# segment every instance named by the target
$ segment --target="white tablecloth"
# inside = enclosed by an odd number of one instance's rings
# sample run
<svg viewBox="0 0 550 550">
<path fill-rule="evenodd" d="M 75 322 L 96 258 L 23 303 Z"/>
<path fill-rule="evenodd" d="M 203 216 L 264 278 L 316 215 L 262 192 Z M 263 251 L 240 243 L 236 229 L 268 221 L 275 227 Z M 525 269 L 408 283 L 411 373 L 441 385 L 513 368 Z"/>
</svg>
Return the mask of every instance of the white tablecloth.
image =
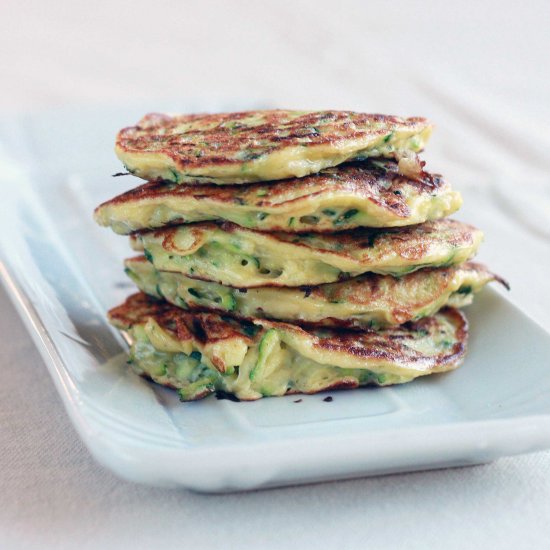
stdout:
<svg viewBox="0 0 550 550">
<path fill-rule="evenodd" d="M 482 258 L 513 282 L 512 299 L 550 330 L 550 196 L 549 159 L 550 131 L 549 4 L 545 2 L 364 2 L 142 2 L 138 1 L 50 2 L 4 0 L 0 8 L 0 112 L 29 111 L 66 104 L 147 101 L 154 111 L 156 98 L 184 97 L 244 98 L 280 106 L 350 108 L 430 117 L 439 125 L 428 152 L 432 167 L 440 168 L 464 192 L 466 203 L 461 217 L 488 230 Z M 71 426 L 40 357 L 3 291 L 0 295 L 0 427 L 0 548 L 284 547 L 450 548 L 550 548 L 550 452 L 507 459 L 485 466 L 383 477 L 243 494 L 211 496 L 147 488 L 120 481 L 93 461 Z"/>
</svg>

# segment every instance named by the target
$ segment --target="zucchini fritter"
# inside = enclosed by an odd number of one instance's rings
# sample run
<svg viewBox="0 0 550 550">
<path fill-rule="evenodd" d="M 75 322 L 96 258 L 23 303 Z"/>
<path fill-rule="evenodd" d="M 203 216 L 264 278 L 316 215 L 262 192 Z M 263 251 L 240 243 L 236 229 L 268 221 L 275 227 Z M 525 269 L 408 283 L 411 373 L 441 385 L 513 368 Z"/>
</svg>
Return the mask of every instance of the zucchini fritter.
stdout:
<svg viewBox="0 0 550 550">
<path fill-rule="evenodd" d="M 101 225 L 110 227 L 117 233 L 126 234 L 139 230 L 204 221 L 229 221 L 244 227 L 267 231 L 300 232 L 334 232 L 360 227 L 388 227 L 405 226 L 445 217 L 456 211 L 462 204 L 461 197 L 442 176 L 423 172 L 413 179 L 399 174 L 397 162 L 387 160 L 372 160 L 328 169 L 318 174 L 302 178 L 243 186 L 185 185 L 150 183 L 124 193 L 98 206 L 95 211 L 95 220 Z"/>
<path fill-rule="evenodd" d="M 239 227 L 230 223 L 219 225 L 207 222 L 178 226 L 155 231 L 136 233 L 131 236 L 131 246 L 138 251 L 143 251 L 158 270 L 180 273 L 189 277 L 241 288 L 251 288 L 261 286 L 310 286 L 339 281 L 368 272 L 400 276 L 425 267 L 441 267 L 461 264 L 474 256 L 483 238 L 482 232 L 472 226 L 454 220 L 444 219 L 404 228 L 384 229 L 362 229 L 336 234 L 314 234 L 265 233 Z"/>
<path fill-rule="evenodd" d="M 379 331 L 352 331 L 325 329 L 307 330 L 285 323 L 257 320 L 241 321 L 211 313 L 190 313 L 140 293 L 129 297 L 127 301 L 109 312 L 110 323 L 130 334 L 132 341 L 130 361 L 135 371 L 162 385 L 177 389 L 183 401 L 200 399 L 216 391 L 223 391 L 244 400 L 298 393 L 316 393 L 324 390 L 374 385 L 382 386 L 408 382 L 420 376 L 455 369 L 463 360 L 468 333 L 467 321 L 457 309 L 447 308 L 434 316 L 412 323 Z"/>
<path fill-rule="evenodd" d="M 377 328 L 403 323 L 433 314 L 446 305 L 460 307 L 472 303 L 473 294 L 492 281 L 500 279 L 480 264 L 467 263 L 457 267 L 425 269 L 414 272 L 399 278 L 369 273 L 350 280 L 311 287 L 294 288 L 278 287 L 264 287 L 241 289 L 224 286 L 217 283 L 193 279 L 180 274 L 156 270 L 143 256 L 126 260 L 126 272 L 142 291 L 157 298 L 162 298 L 179 307 L 192 310 L 212 310 L 242 318 L 266 318 L 304 325 L 367 328 Z"/>
<path fill-rule="evenodd" d="M 432 125 L 423 118 L 409 118 L 344 111 L 303 111 L 267 110 L 233 113 L 186 115 L 148 114 L 135 126 L 121 130 L 117 136 L 115 152 L 130 172 L 149 181 L 171 181 L 175 183 L 210 183 L 223 184 L 278 180 L 293 177 L 302 177 L 351 160 L 362 160 L 369 157 L 398 157 L 401 151 L 416 152 L 422 150 L 431 133 Z"/>
</svg>

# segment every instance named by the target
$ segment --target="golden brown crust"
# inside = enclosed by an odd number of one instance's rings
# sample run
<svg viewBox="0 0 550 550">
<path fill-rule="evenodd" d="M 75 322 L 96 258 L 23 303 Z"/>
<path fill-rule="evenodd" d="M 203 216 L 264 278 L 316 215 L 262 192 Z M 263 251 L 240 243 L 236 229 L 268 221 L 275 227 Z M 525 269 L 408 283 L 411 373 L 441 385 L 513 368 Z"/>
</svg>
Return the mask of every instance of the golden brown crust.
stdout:
<svg viewBox="0 0 550 550">
<path fill-rule="evenodd" d="M 158 271 L 142 257 L 127 259 L 125 265 L 134 275 L 134 279 L 140 288 L 152 294 L 163 292 L 168 301 L 177 304 L 179 299 L 185 300 L 185 308 L 195 311 L 208 311 L 231 315 L 237 318 L 254 322 L 254 318 L 279 320 L 309 328 L 332 327 L 361 330 L 366 326 L 397 325 L 431 314 L 446 304 L 463 305 L 470 302 L 473 294 L 489 283 L 496 280 L 506 286 L 506 282 L 491 272 L 482 264 L 467 262 L 459 266 L 421 269 L 398 278 L 392 276 L 369 273 L 347 280 L 315 286 L 288 288 L 258 287 L 254 289 L 236 289 L 210 282 L 198 284 L 195 280 L 176 273 Z M 232 298 L 232 308 L 222 304 L 221 300 L 216 301 L 213 297 L 229 293 Z M 209 297 L 201 297 L 200 292 Z"/>
<path fill-rule="evenodd" d="M 144 293 L 136 293 L 127 298 L 124 303 L 109 310 L 108 315 L 109 320 L 116 326 L 122 328 L 129 328 L 135 324 L 140 322 L 147 317 L 152 317 L 161 320 L 165 318 L 168 319 L 171 315 L 173 307 L 165 301 L 156 299 Z"/>
<path fill-rule="evenodd" d="M 456 308 L 446 307 L 435 315 L 421 320 L 379 330 L 354 331 L 334 328 L 306 329 L 287 323 L 255 319 L 253 323 L 266 329 L 278 329 L 283 333 L 292 334 L 300 340 L 309 341 L 314 349 L 368 360 L 378 360 L 399 365 L 408 365 L 416 369 L 443 369 L 459 364 L 465 353 L 468 336 L 468 324 L 464 315 Z M 213 313 L 187 312 L 163 302 L 150 298 L 141 292 L 129 297 L 124 304 L 109 311 L 110 321 L 119 328 L 128 329 L 134 324 L 142 324 L 151 318 L 174 337 L 183 340 L 196 339 L 204 344 L 232 338 L 246 339 L 249 345 L 262 336 L 261 332 L 254 337 L 249 337 L 246 333 L 251 324 Z M 429 340 L 431 352 L 427 353 L 419 343 Z M 451 324 L 451 331 L 444 326 Z M 183 326 L 183 332 L 177 329 Z"/>
<path fill-rule="evenodd" d="M 366 161 L 359 163 L 347 163 L 336 168 L 328 168 L 319 173 L 300 178 L 293 178 L 276 182 L 250 184 L 246 186 L 205 184 L 200 186 L 182 184 L 178 185 L 168 182 L 149 182 L 119 195 L 97 207 L 96 210 L 107 204 L 119 204 L 130 201 L 138 201 L 148 199 L 159 199 L 172 196 L 191 197 L 198 199 L 212 199 L 222 203 L 240 205 L 252 205 L 256 208 L 277 208 L 301 200 L 305 197 L 311 198 L 324 193 L 341 193 L 354 196 L 368 198 L 378 205 L 391 210 L 398 215 L 405 217 L 410 213 L 402 189 L 405 185 L 414 187 L 421 193 L 432 192 L 441 187 L 446 183 L 442 175 L 423 172 L 420 178 L 414 179 L 402 175 L 398 172 L 397 163 L 393 161 Z"/>
<path fill-rule="evenodd" d="M 129 153 L 150 153 L 161 154 L 173 160 L 183 171 L 202 167 L 238 164 L 257 158 L 266 153 L 272 153 L 288 147 L 330 145 L 336 149 L 345 141 L 362 139 L 366 136 L 384 136 L 397 127 L 420 131 L 430 124 L 425 119 L 418 117 L 404 118 L 379 114 L 370 114 L 342 111 L 295 112 L 282 110 L 252 111 L 232 113 L 183 115 L 147 114 L 137 125 L 121 129 L 116 140 L 116 149 Z"/>
<path fill-rule="evenodd" d="M 464 314 L 456 308 L 446 307 L 436 315 L 398 326 L 377 330 L 352 331 L 343 329 L 321 329 L 316 331 L 321 337 L 317 336 L 314 343 L 316 349 L 336 352 L 367 359 L 378 359 L 397 363 L 420 364 L 426 368 L 442 367 L 459 362 L 465 354 L 468 336 L 468 323 Z M 442 318 L 451 323 L 454 330 L 454 341 L 451 346 L 440 353 L 435 355 L 428 355 L 414 348 L 413 342 L 419 337 L 431 337 L 435 343 L 438 339 Z M 260 321 L 264 326 L 279 327 L 296 332 L 298 334 L 310 335 L 312 332 L 291 324 L 268 321 Z"/>
<path fill-rule="evenodd" d="M 479 230 L 473 226 L 456 220 L 448 218 L 411 226 L 392 228 L 360 228 L 332 234 L 305 233 L 299 234 L 276 232 L 269 233 L 241 227 L 230 222 L 218 224 L 211 222 L 199 222 L 188 226 L 188 233 L 191 237 L 183 250 L 178 247 L 176 238 L 179 226 L 169 227 L 148 232 L 144 231 L 137 232 L 130 238 L 137 241 L 139 234 L 149 233 L 156 238 L 162 239 L 162 247 L 169 252 L 186 254 L 204 242 L 207 233 L 220 229 L 227 233 L 241 232 L 261 235 L 265 238 L 283 243 L 290 243 L 295 247 L 315 249 L 329 252 L 333 255 L 349 259 L 357 259 L 364 255 L 366 257 L 379 249 L 389 249 L 397 256 L 410 261 L 420 260 L 425 256 L 428 249 L 434 242 L 443 241 L 457 248 L 472 245 Z M 141 250 L 136 242 L 134 249 Z M 186 275 L 192 278 L 201 278 L 191 275 Z M 276 282 L 271 286 L 278 286 Z"/>
<path fill-rule="evenodd" d="M 152 319 L 173 337 L 182 342 L 197 339 L 205 343 L 212 343 L 233 338 L 243 339 L 250 341 L 249 337 L 242 331 L 242 323 L 231 319 L 222 318 L 214 313 L 193 313 L 184 311 L 162 300 L 158 300 L 141 292 L 129 296 L 123 304 L 112 309 L 108 313 L 108 317 L 111 323 L 122 330 L 130 329 L 133 325 L 145 323 L 148 319 Z"/>
<path fill-rule="evenodd" d="M 428 197 L 449 186 L 441 175 L 423 172 L 416 180 L 399 174 L 397 162 L 387 160 L 377 160 L 343 164 L 336 168 L 328 168 L 319 173 L 301 178 L 294 178 L 267 183 L 255 183 L 247 185 L 225 185 L 221 186 L 212 184 L 194 185 L 150 182 L 130 190 L 103 203 L 95 209 L 96 216 L 99 220 L 99 211 L 116 205 L 145 203 L 160 205 L 170 199 L 176 198 L 180 201 L 188 200 L 194 204 L 198 201 L 210 201 L 222 205 L 234 205 L 236 211 L 243 207 L 260 211 L 281 212 L 291 210 L 294 205 L 322 197 L 353 197 L 363 200 L 391 213 L 392 217 L 400 218 L 405 220 L 411 216 L 411 210 L 406 198 L 413 195 Z M 293 229 L 285 219 L 284 225 L 274 227 L 270 226 L 271 231 L 309 232 L 311 228 Z M 169 221 L 172 226 L 187 222 L 186 213 L 182 211 L 180 216 Z M 339 227 L 332 224 L 328 227 L 315 227 L 316 232 L 337 232 Z"/>
</svg>

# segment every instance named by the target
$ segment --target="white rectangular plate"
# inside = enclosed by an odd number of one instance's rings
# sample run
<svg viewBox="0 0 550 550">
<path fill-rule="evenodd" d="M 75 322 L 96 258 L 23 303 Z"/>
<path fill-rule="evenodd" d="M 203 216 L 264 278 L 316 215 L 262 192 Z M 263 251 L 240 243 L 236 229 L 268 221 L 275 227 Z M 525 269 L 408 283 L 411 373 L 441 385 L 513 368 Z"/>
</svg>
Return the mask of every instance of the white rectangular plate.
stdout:
<svg viewBox="0 0 550 550">
<path fill-rule="evenodd" d="M 105 312 L 134 290 L 122 272 L 121 260 L 129 253 L 127 239 L 95 226 L 90 215 L 97 204 L 137 183 L 129 178 L 110 178 L 121 167 L 111 151 L 116 129 L 137 119 L 142 109 L 64 112 L 0 122 L 0 174 L 3 204 L 0 219 L 1 268 L 4 282 L 40 349 L 76 429 L 96 459 L 125 479 L 162 486 L 179 486 L 210 492 L 250 489 L 402 471 L 481 463 L 503 456 L 550 448 L 550 336 L 494 290 L 485 291 L 467 311 L 471 326 L 470 352 L 464 365 L 456 372 L 427 378 L 399 387 L 332 392 L 333 402 L 322 401 L 326 395 L 277 398 L 244 404 L 214 399 L 182 404 L 174 393 L 132 375 L 125 363 L 125 344 L 105 320 Z M 205 106 L 187 105 L 182 110 L 205 110 Z"/>
</svg>

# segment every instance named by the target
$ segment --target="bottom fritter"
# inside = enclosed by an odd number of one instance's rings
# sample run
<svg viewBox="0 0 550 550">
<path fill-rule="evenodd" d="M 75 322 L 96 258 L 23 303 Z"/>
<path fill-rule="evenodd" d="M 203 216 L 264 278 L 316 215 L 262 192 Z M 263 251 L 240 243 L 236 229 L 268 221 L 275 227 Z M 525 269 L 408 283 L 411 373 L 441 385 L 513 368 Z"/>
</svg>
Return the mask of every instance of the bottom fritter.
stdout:
<svg viewBox="0 0 550 550">
<path fill-rule="evenodd" d="M 376 331 L 358 331 L 330 329 L 305 330 L 295 325 L 258 319 L 251 321 L 238 320 L 214 313 L 190 313 L 141 293 L 130 296 L 125 303 L 109 311 L 109 319 L 113 325 L 127 332 L 131 339 L 130 363 L 137 373 L 150 378 L 159 384 L 177 389 L 182 401 L 197 400 L 215 392 L 224 392 L 242 400 L 253 400 L 263 397 L 299 393 L 311 394 L 330 389 L 351 388 L 368 385 L 383 386 L 408 382 L 420 376 L 451 370 L 459 366 L 464 357 L 468 333 L 468 326 L 464 314 L 449 306 L 433 316 L 399 326 Z"/>
</svg>

